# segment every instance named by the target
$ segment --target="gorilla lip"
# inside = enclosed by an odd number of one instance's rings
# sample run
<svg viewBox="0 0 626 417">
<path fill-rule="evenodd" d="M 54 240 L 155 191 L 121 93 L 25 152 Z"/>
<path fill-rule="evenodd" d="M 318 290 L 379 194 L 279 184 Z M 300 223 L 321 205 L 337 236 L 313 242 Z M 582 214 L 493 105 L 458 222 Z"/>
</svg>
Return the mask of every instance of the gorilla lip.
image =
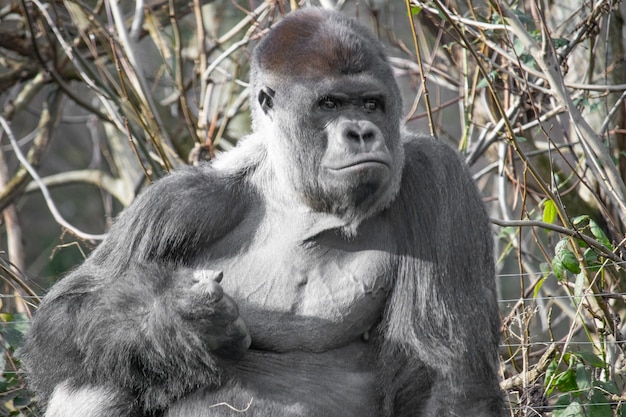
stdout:
<svg viewBox="0 0 626 417">
<path fill-rule="evenodd" d="M 348 161 L 347 163 L 340 165 L 332 166 L 328 166 L 329 169 L 336 171 L 358 168 L 363 169 L 376 167 L 382 165 L 388 168 L 390 167 L 389 162 L 381 158 L 368 158 L 366 159 L 360 159 Z"/>
</svg>

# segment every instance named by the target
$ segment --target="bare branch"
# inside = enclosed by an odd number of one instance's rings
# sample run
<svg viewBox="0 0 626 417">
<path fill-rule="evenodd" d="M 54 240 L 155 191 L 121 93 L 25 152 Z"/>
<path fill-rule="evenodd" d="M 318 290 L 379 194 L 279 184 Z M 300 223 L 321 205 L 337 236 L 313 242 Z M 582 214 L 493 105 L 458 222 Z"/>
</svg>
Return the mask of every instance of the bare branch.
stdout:
<svg viewBox="0 0 626 417">
<path fill-rule="evenodd" d="M 13 134 L 7 121 L 4 117 L 0 116 L 0 124 L 7 134 L 9 138 L 18 159 L 22 165 L 28 172 L 40 188 L 50 212 L 58 223 L 80 238 L 94 241 L 104 239 L 105 235 L 95 235 L 83 232 L 73 226 L 66 221 L 59 212 L 54 203 L 46 186 L 41 179 L 36 171 L 28 161 L 20 149 L 16 139 Z M 60 108 L 60 103 L 55 103 L 57 104 L 56 108 Z"/>
<path fill-rule="evenodd" d="M 94 185 L 104 190 L 112 195 L 124 206 L 128 206 L 135 197 L 129 194 L 123 180 L 119 179 L 115 179 L 109 175 L 99 170 L 75 170 L 73 171 L 68 171 L 42 178 L 41 181 L 49 188 L 59 187 L 65 185 L 81 183 Z M 39 184 L 34 181 L 27 185 L 24 191 L 26 193 L 31 193 L 39 191 Z"/>
</svg>

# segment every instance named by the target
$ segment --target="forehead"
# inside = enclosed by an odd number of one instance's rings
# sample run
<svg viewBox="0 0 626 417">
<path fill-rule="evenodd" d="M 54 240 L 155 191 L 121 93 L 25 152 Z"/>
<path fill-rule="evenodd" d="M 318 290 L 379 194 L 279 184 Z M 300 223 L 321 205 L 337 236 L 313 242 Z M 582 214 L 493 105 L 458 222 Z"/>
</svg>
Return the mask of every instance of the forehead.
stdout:
<svg viewBox="0 0 626 417">
<path fill-rule="evenodd" d="M 366 73 L 360 73 L 358 74 L 350 74 L 339 77 L 330 77 L 308 78 L 306 82 L 301 83 L 295 82 L 291 87 L 298 85 L 312 96 L 340 94 L 345 94 L 353 96 L 369 96 L 373 95 L 384 96 L 390 93 L 388 86 L 382 81 Z M 300 95 L 306 95 L 303 91 Z"/>
<path fill-rule="evenodd" d="M 329 14 L 320 10 L 313 9 L 303 13 L 297 13 L 290 15 L 273 28 L 258 46 L 255 51 L 257 63 L 262 71 L 282 75 L 310 78 L 322 76 L 328 77 L 360 73 L 387 63 L 379 42 L 372 35 L 349 19 L 336 14 Z"/>
</svg>

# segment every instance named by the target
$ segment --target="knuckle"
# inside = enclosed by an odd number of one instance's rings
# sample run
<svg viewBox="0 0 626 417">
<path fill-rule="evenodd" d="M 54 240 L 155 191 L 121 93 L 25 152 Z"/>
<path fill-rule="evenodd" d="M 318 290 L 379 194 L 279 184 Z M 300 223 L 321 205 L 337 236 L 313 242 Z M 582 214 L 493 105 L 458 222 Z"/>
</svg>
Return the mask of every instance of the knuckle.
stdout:
<svg viewBox="0 0 626 417">
<path fill-rule="evenodd" d="M 191 287 L 191 291 L 194 296 L 199 297 L 202 301 L 209 300 L 215 302 L 217 302 L 221 300 L 224 294 L 222 287 L 215 281 L 211 280 L 209 281 L 201 281 L 195 284 Z"/>
</svg>

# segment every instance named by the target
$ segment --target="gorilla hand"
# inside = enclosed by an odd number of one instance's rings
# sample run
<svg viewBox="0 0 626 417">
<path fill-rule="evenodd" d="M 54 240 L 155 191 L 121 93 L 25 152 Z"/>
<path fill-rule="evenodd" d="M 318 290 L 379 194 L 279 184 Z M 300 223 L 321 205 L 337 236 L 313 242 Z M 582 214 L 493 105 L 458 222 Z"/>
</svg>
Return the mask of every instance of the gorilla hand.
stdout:
<svg viewBox="0 0 626 417">
<path fill-rule="evenodd" d="M 222 271 L 204 270 L 191 270 L 186 268 L 178 271 L 177 274 L 186 285 L 178 292 L 176 301 L 178 314 L 186 321 L 191 324 L 202 340 L 210 350 L 220 357 L 228 359 L 236 359 L 242 356 L 250 345 L 251 339 L 244 321 L 239 315 L 238 306 L 232 298 L 225 294 L 220 284 L 223 276 Z"/>
</svg>

